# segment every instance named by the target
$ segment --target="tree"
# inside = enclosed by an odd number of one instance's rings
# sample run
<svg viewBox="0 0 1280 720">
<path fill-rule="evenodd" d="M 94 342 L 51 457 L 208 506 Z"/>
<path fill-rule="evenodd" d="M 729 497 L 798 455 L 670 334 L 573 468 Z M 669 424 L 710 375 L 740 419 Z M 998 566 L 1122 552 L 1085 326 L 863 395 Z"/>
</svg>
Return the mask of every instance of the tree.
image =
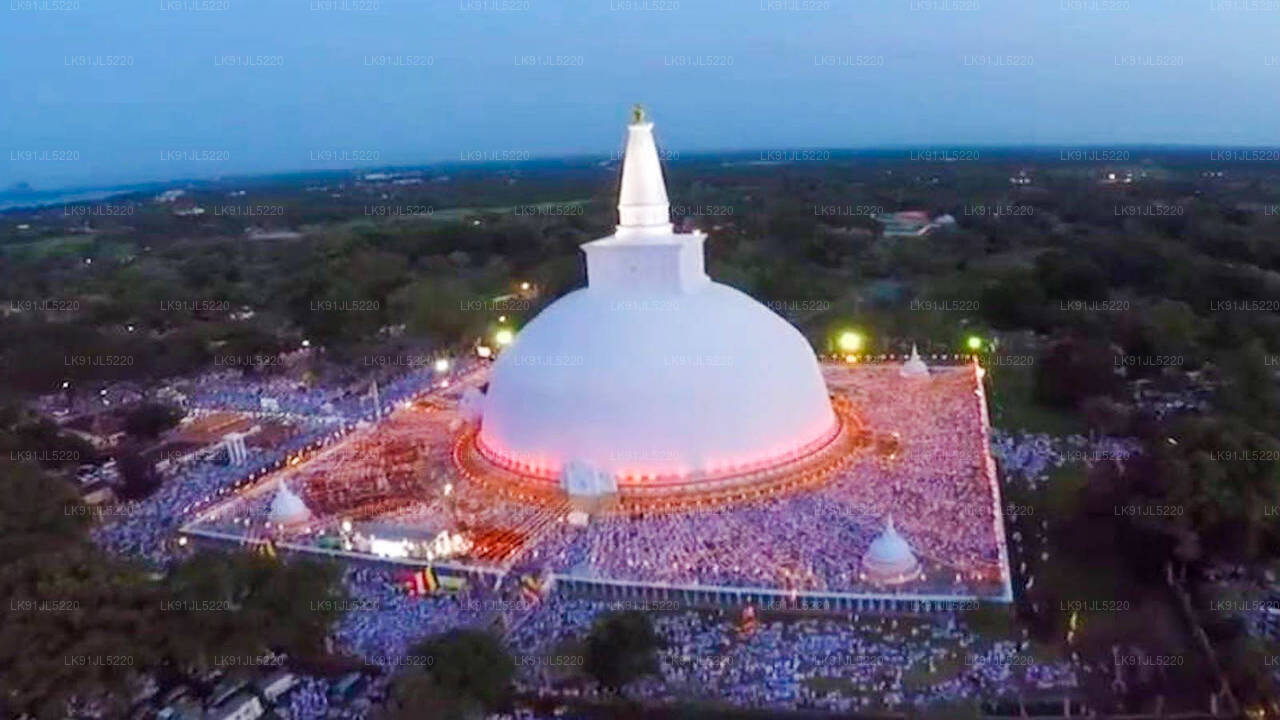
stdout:
<svg viewBox="0 0 1280 720">
<path fill-rule="evenodd" d="M 259 554 L 201 551 L 177 566 L 168 579 L 174 613 L 170 617 L 176 628 L 186 628 L 186 637 L 180 640 L 189 651 L 179 654 L 197 657 L 199 664 L 208 665 L 214 655 L 256 656 L 270 652 L 283 652 L 292 656 L 311 657 L 323 654 L 323 641 L 340 615 L 345 593 L 339 583 L 340 571 L 335 564 L 296 559 L 285 563 Z"/>
<path fill-rule="evenodd" d="M 1121 435 L 1129 425 L 1130 421 L 1128 408 L 1104 396 L 1090 396 L 1081 401 L 1080 410 L 1091 430 L 1103 435 Z"/>
<path fill-rule="evenodd" d="M 38 717 L 65 718 L 67 701 L 73 697 L 100 700 L 120 713 L 120 698 L 129 698 L 130 684 L 139 673 L 158 666 L 164 654 L 162 634 L 157 632 L 160 596 L 146 578 L 130 565 L 107 558 L 87 540 L 88 515 L 69 483 L 43 473 L 35 464 L 0 463 L 0 601 L 7 610 L 4 622 L 0 622 L 0 709 L 5 715 L 29 713 Z"/>
<path fill-rule="evenodd" d="M 637 611 L 627 611 L 607 615 L 596 620 L 587 638 L 584 662 L 584 669 L 602 686 L 618 694 L 626 685 L 642 676 L 658 672 L 659 667 L 656 653 L 662 644 L 648 615 Z"/>
<path fill-rule="evenodd" d="M 1034 329 L 1038 328 L 1045 314 L 1045 294 L 1034 276 L 1022 269 L 1008 272 L 983 286 L 980 299 L 980 304 L 984 317 L 994 327 L 1001 330 Z"/>
<path fill-rule="evenodd" d="M 58 718 L 67 716 L 68 700 L 101 702 L 111 716 L 123 716 L 137 679 L 145 675 L 214 666 L 218 655 L 259 656 L 272 651 L 303 657 L 321 654 L 325 638 L 342 610 L 344 599 L 337 566 L 306 561 L 283 563 L 256 555 L 203 552 L 176 567 L 168 577 L 156 578 L 139 565 L 110 558 L 88 540 L 88 514 L 69 483 L 44 473 L 34 464 L 0 463 L 0 605 L 8 611 L 0 625 L 0 714 Z"/>
<path fill-rule="evenodd" d="M 0 421 L 0 454 L 12 457 L 28 453 L 37 458 L 40 464 L 48 469 L 64 469 L 92 461 L 97 454 L 92 445 L 79 437 L 62 431 L 56 423 L 51 420 L 29 413 L 16 406 L 4 407 Z"/>
<path fill-rule="evenodd" d="M 184 415 L 183 411 L 176 407 L 160 403 L 144 402 L 133 408 L 127 413 L 124 419 L 124 426 L 127 433 L 135 438 L 147 440 L 153 440 L 165 431 L 177 425 Z"/>
<path fill-rule="evenodd" d="M 1047 405 L 1075 410 L 1081 401 L 1091 396 L 1112 396 L 1120 387 L 1123 379 L 1117 373 L 1117 356 L 1107 344 L 1096 340 L 1079 337 L 1069 337 L 1053 342 L 1042 354 L 1036 366 L 1036 379 L 1035 388 L 1037 400 Z"/>
<path fill-rule="evenodd" d="M 69 484 L 49 476 L 31 463 L 0 462 L 0 566 L 26 558 L 37 557 L 40 553 L 54 551 L 84 540 L 88 529 L 88 515 L 78 496 Z"/>
<path fill-rule="evenodd" d="M 475 628 L 455 630 L 428 638 L 412 647 L 406 657 L 414 660 L 394 681 L 383 711 L 383 718 L 414 720 L 428 717 L 449 720 L 466 720 L 483 717 L 498 710 L 506 703 L 515 671 L 515 664 L 499 637 L 492 633 Z"/>
<path fill-rule="evenodd" d="M 110 709 L 109 716 L 124 714 L 139 675 L 159 669 L 166 662 L 168 633 L 162 632 L 161 597 L 157 587 L 132 566 L 106 558 L 95 548 L 85 543 L 26 558 L 0 568 L 0 599 L 9 611 L 0 626 L 0 693 L 14 710 L 49 718 L 67 717 L 66 704 L 71 699 L 100 702 Z"/>
<path fill-rule="evenodd" d="M 119 497 L 124 500 L 133 500 L 146 498 L 158 488 L 161 482 L 161 477 L 155 466 L 155 462 L 143 456 L 135 446 L 127 446 L 116 453 L 117 468 L 121 478 Z"/>
</svg>

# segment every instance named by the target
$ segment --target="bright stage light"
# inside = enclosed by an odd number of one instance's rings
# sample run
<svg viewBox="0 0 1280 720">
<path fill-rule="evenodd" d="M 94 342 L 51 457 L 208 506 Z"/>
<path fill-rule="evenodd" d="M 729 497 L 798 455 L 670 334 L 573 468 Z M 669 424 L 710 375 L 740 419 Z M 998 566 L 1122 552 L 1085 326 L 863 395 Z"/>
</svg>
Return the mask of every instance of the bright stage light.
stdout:
<svg viewBox="0 0 1280 720">
<path fill-rule="evenodd" d="M 841 350 L 848 352 L 858 352 L 863 348 L 864 342 L 863 336 L 859 333 L 852 331 L 844 331 L 839 336 L 837 341 Z"/>
<path fill-rule="evenodd" d="M 502 328 L 495 333 L 495 341 L 498 345 L 505 346 L 511 344 L 514 339 L 514 334 L 510 329 Z"/>
<path fill-rule="evenodd" d="M 487 346 L 478 346 L 476 349 L 477 355 L 482 358 L 488 358 L 492 356 L 492 349 Z"/>
<path fill-rule="evenodd" d="M 387 540 L 374 537 L 370 537 L 370 552 L 375 555 L 384 557 L 395 558 L 403 558 L 408 556 L 408 543 L 404 540 Z"/>
<path fill-rule="evenodd" d="M 530 283 L 528 282 L 522 282 L 520 287 L 522 291 L 526 291 L 530 289 Z"/>
<path fill-rule="evenodd" d="M 450 361 L 446 358 L 440 358 L 435 361 L 434 366 L 435 371 L 439 373 L 447 372 L 450 367 Z"/>
<path fill-rule="evenodd" d="M 982 339 L 977 336 L 970 336 L 967 341 L 967 347 L 971 350 L 977 351 L 981 348 L 982 344 Z"/>
</svg>

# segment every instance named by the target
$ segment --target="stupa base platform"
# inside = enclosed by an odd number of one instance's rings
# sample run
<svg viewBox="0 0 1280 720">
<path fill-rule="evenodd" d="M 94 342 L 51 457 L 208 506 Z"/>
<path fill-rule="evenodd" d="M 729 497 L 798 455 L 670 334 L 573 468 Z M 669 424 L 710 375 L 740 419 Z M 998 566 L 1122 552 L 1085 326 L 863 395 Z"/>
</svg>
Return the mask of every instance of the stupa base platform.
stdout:
<svg viewBox="0 0 1280 720">
<path fill-rule="evenodd" d="M 863 608 L 951 608 L 976 599 L 1009 602 L 1012 594 L 999 487 L 987 442 L 988 426 L 981 369 L 974 365 L 933 367 L 930 379 L 905 381 L 896 364 L 826 362 L 822 369 L 842 422 L 840 440 L 823 451 L 738 487 L 671 497 L 570 497 L 555 483 L 479 472 L 468 466 L 467 437 L 475 437 L 459 407 L 462 392 L 485 383 L 484 367 L 398 407 L 377 422 L 351 431 L 193 507 L 181 533 L 192 539 L 241 545 L 271 541 L 278 551 L 311 553 L 353 562 L 372 562 L 491 577 L 524 567 L 552 573 L 561 591 L 608 597 L 728 603 L 780 602 L 857 611 Z M 860 577 L 859 564 L 890 515 L 922 565 L 922 576 L 888 588 Z M 281 479 L 304 500 L 314 517 L 303 527 L 271 523 L 270 503 Z M 441 551 L 435 546 L 442 533 L 465 542 Z"/>
<path fill-rule="evenodd" d="M 577 509 L 594 514 L 625 514 L 681 511 L 747 502 L 823 485 L 830 477 L 848 465 L 859 452 L 872 445 L 871 435 L 846 398 L 833 397 L 831 402 L 837 418 L 835 429 L 800 457 L 748 472 L 700 478 L 629 478 L 618 481 L 618 493 L 596 498 L 569 497 L 558 480 L 550 476 L 519 472 L 491 461 L 477 441 L 479 427 L 466 425 L 455 439 L 452 456 L 457 471 L 478 486 L 506 500 L 541 503 L 563 503 L 568 497 Z"/>
</svg>

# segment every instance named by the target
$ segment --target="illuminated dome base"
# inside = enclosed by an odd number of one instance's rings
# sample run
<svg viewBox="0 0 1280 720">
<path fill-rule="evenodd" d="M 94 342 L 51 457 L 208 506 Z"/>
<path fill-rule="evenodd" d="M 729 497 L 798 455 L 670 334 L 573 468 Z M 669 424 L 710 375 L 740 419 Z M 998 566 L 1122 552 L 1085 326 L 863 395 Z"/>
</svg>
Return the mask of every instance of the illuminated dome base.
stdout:
<svg viewBox="0 0 1280 720">
<path fill-rule="evenodd" d="M 762 468 L 692 478 L 676 476 L 626 477 L 618 481 L 618 492 L 608 503 L 594 505 L 593 509 L 620 513 L 670 511 L 742 502 L 821 485 L 833 474 L 844 467 L 868 442 L 868 431 L 845 399 L 834 398 L 832 404 L 837 420 L 832 433 L 799 455 Z M 559 479 L 546 473 L 524 472 L 493 462 L 481 449 L 476 425 L 467 424 L 455 438 L 453 457 L 456 468 L 470 480 L 502 497 L 532 503 L 562 505 L 567 497 Z"/>
</svg>

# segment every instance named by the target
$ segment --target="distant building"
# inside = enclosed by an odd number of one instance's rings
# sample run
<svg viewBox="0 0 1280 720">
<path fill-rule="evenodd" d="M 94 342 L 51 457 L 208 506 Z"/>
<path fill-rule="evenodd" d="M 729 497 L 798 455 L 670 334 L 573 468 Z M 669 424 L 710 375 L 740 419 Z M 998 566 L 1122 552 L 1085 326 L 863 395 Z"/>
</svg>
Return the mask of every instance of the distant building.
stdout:
<svg viewBox="0 0 1280 720">
<path fill-rule="evenodd" d="M 72 418 L 63 424 L 63 430 L 84 440 L 97 449 L 103 449 L 113 447 L 126 437 L 123 416 L 113 412 L 104 412 L 93 415 L 82 415 Z"/>
<path fill-rule="evenodd" d="M 115 503 L 116 497 L 113 488 L 106 482 L 102 480 L 96 480 L 82 487 L 82 499 L 85 504 L 90 505 L 101 505 Z"/>
<path fill-rule="evenodd" d="M 1010 177 L 1009 180 L 1010 184 L 1017 186 L 1024 186 L 1031 185 L 1033 181 L 1032 179 L 1026 170 L 1021 170 L 1015 175 Z"/>
<path fill-rule="evenodd" d="M 255 720 L 265 714 L 265 710 L 260 699 L 255 695 L 245 692 L 241 692 L 229 698 L 219 705 L 209 710 L 205 716 L 208 720 Z"/>
<path fill-rule="evenodd" d="M 187 697 L 183 698 L 166 706 L 158 712 L 156 716 L 157 720 L 203 720 L 204 713 L 196 701 Z"/>
<path fill-rule="evenodd" d="M 269 701 L 274 703 L 298 684 L 298 680 L 295 675 L 285 670 L 279 670 L 260 679 L 255 683 L 260 693 Z"/>
<path fill-rule="evenodd" d="M 286 229 L 272 229 L 255 226 L 246 227 L 244 231 L 247 238 L 253 240 L 292 240 L 299 239 L 303 237 L 302 233 Z"/>
<path fill-rule="evenodd" d="M 910 210 L 878 215 L 875 219 L 883 226 L 882 235 L 887 238 L 898 237 L 918 237 L 926 235 L 933 230 L 945 227 L 954 226 L 956 222 L 953 216 L 946 214 L 931 219 L 927 211 Z"/>
</svg>

